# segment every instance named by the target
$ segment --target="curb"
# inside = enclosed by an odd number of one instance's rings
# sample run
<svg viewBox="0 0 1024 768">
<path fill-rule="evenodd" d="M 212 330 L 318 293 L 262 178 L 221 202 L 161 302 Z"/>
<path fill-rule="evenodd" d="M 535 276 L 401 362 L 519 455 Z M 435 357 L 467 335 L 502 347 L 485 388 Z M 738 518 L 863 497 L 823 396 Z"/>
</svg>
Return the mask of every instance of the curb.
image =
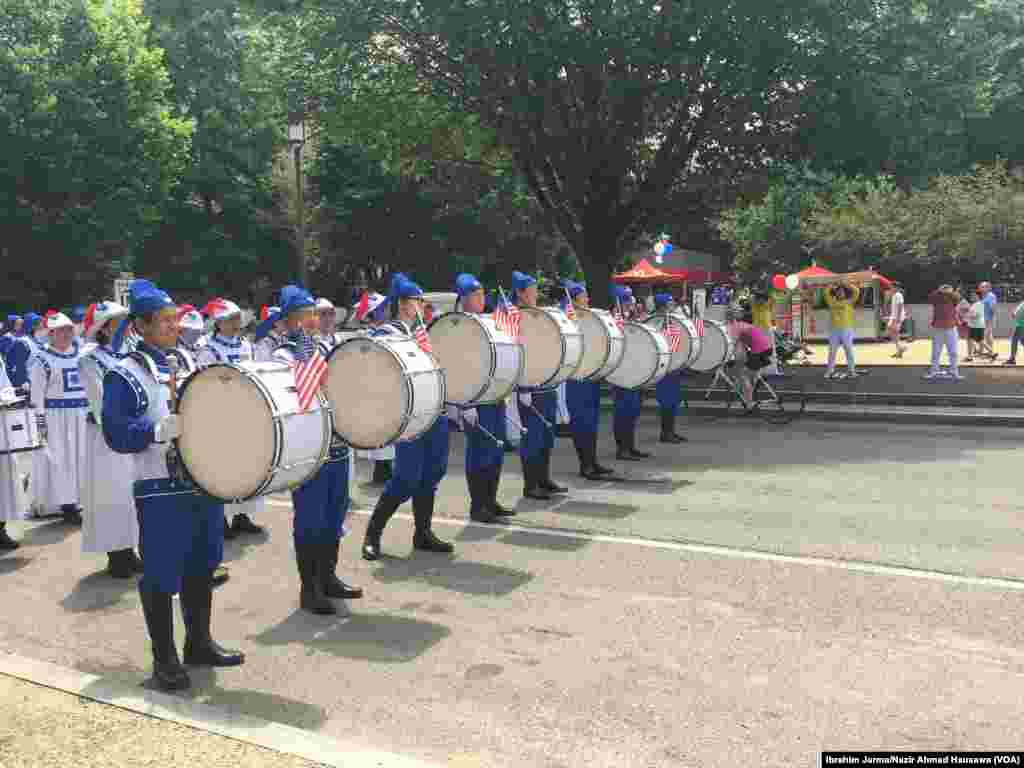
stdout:
<svg viewBox="0 0 1024 768">
<path fill-rule="evenodd" d="M 339 742 L 314 732 L 229 711 L 157 691 L 145 689 L 107 680 L 99 676 L 0 651 L 0 674 L 147 716 L 183 725 L 238 741 L 336 768 L 437 768 L 434 764 L 394 754 L 368 750 Z"/>
</svg>

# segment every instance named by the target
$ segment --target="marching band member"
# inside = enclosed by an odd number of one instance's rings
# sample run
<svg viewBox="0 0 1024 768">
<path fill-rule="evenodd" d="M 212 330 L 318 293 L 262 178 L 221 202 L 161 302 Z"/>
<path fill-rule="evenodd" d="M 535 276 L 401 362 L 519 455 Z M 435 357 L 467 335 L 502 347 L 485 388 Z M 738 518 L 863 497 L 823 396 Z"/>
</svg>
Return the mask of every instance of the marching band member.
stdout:
<svg viewBox="0 0 1024 768">
<path fill-rule="evenodd" d="M 21 545 L 9 536 L 5 526 L 8 521 L 24 519 L 25 511 L 19 507 L 19 495 L 18 490 L 19 474 L 14 454 L 0 455 L 0 550 L 15 550 Z M 15 401 L 17 395 L 8 377 L 4 360 L 0 356 L 0 405 Z"/>
<path fill-rule="evenodd" d="M 186 630 L 183 659 L 187 665 L 225 667 L 243 664 L 243 653 L 222 648 L 211 638 L 212 576 L 223 555 L 223 505 L 205 496 L 179 475 L 180 460 L 171 441 L 179 435 L 177 416 L 171 412 L 171 374 L 166 360 L 176 345 L 178 333 L 177 313 L 171 297 L 147 280 L 134 280 L 129 287 L 130 315 L 119 326 L 113 346 L 117 348 L 130 320 L 141 337 L 134 352 L 105 375 L 103 385 L 102 429 L 108 445 L 118 453 L 134 455 L 133 490 L 138 516 L 143 569 L 139 590 L 154 660 L 154 681 L 163 690 L 179 690 L 191 685 L 174 643 L 172 594 L 179 593 Z"/>
<path fill-rule="evenodd" d="M 253 348 L 248 340 L 241 338 L 242 313 L 239 305 L 222 298 L 211 299 L 202 311 L 212 321 L 213 333 L 195 353 L 195 363 L 202 368 L 215 363 L 231 363 L 252 362 L 254 358 Z M 258 497 L 244 502 L 225 505 L 225 514 L 230 510 L 234 513 L 229 524 L 226 516 L 224 523 L 225 538 L 231 540 L 243 533 L 262 534 L 265 528 L 254 523 L 251 516 L 264 510 L 264 498 Z"/>
<path fill-rule="evenodd" d="M 441 540 L 431 531 L 437 487 L 447 471 L 449 443 L 448 421 L 442 413 L 435 421 L 431 428 L 413 440 L 397 443 L 392 477 L 379 498 L 368 524 L 362 549 L 363 558 L 370 561 L 379 559 L 381 552 L 381 538 L 384 528 L 399 506 L 411 497 L 415 522 L 414 549 L 450 554 L 455 548 L 449 543 Z M 423 293 L 422 288 L 399 272 L 393 277 L 388 299 L 392 306 L 394 320 L 373 331 L 373 335 L 394 334 L 412 335 L 413 329 L 422 315 Z"/>
<path fill-rule="evenodd" d="M 328 349 L 332 349 L 339 341 L 336 330 L 337 328 L 337 311 L 335 305 L 328 299 L 322 297 L 316 299 L 316 308 L 319 325 L 319 335 L 321 340 L 325 341 L 328 345 Z"/>
<path fill-rule="evenodd" d="M 512 516 L 516 513 L 498 503 L 497 495 L 504 458 L 504 447 L 476 426 L 481 426 L 494 436 L 503 435 L 505 427 L 505 403 L 484 404 L 463 410 L 461 415 L 466 430 L 465 473 L 471 501 L 470 519 L 481 522 L 494 522 L 500 517 Z M 474 314 L 482 314 L 485 308 L 484 290 L 478 279 L 470 274 L 461 274 L 456 278 L 457 309 Z"/>
<path fill-rule="evenodd" d="M 360 451 L 359 454 L 373 462 L 373 470 L 371 480 L 372 485 L 383 486 L 392 478 L 392 463 L 395 457 L 395 445 L 389 445 L 383 448 Z M 367 297 L 367 301 L 365 317 L 357 318 L 372 328 L 382 326 L 387 320 L 386 314 L 387 298 L 379 293 L 372 293 Z"/>
<path fill-rule="evenodd" d="M 636 429 L 641 411 L 643 394 L 641 389 L 628 389 L 613 387 L 615 406 L 613 426 L 617 448 L 616 459 L 632 461 L 650 457 L 649 453 L 638 451 L 636 444 Z M 613 292 L 628 319 L 636 313 L 636 304 L 631 289 L 614 285 Z"/>
<path fill-rule="evenodd" d="M 81 551 L 88 553 L 106 553 L 108 557 L 108 573 L 115 578 L 128 578 L 142 571 L 142 563 L 133 550 L 138 544 L 138 524 L 133 495 L 133 480 L 134 462 L 130 455 L 114 452 L 106 443 L 102 429 L 103 380 L 107 372 L 120 364 L 123 356 L 111 346 L 117 323 L 128 314 L 128 309 L 112 301 L 90 305 L 85 314 L 83 326 L 85 338 L 96 343 L 79 360 L 80 377 L 89 401 L 86 431 L 86 449 L 84 454 L 82 500 L 85 511 Z"/>
<path fill-rule="evenodd" d="M 520 455 L 524 480 L 524 497 L 548 501 L 553 493 L 566 493 L 568 489 L 553 482 L 550 473 L 550 458 L 554 443 L 552 430 L 557 419 L 557 398 L 554 390 L 544 391 L 521 391 L 517 392 L 519 419 L 528 431 L 520 442 Z M 536 278 L 516 270 L 512 276 L 515 303 L 530 307 L 536 307 L 538 291 Z"/>
<path fill-rule="evenodd" d="M 206 345 L 205 328 L 202 316 L 191 303 L 177 307 L 177 316 L 179 324 L 179 335 L 176 347 L 185 350 L 191 357 L 194 364 L 199 351 Z"/>
<path fill-rule="evenodd" d="M 0 359 L 5 363 L 11 348 L 20 334 L 22 325 L 22 318 L 15 314 L 11 314 L 7 316 L 4 326 L 4 333 L 0 340 Z"/>
<path fill-rule="evenodd" d="M 280 344 L 284 337 L 286 330 L 284 323 L 279 319 L 263 324 L 272 316 L 276 317 L 280 315 L 280 308 L 275 306 L 270 307 L 264 306 L 260 312 L 260 321 L 254 334 L 254 341 L 253 345 L 255 360 L 259 362 L 267 362 L 272 361 L 274 351 Z"/>
<path fill-rule="evenodd" d="M 86 418 L 89 403 L 80 380 L 78 365 L 82 347 L 74 337 L 73 323 L 64 313 L 49 314 L 47 324 L 52 343 L 36 353 L 29 365 L 30 397 L 41 430 L 47 437 L 47 449 L 34 451 L 31 477 L 32 493 L 39 512 L 59 508 L 67 522 L 78 525 L 82 524 L 80 494 L 83 477 L 83 462 L 87 445 Z"/>
<path fill-rule="evenodd" d="M 675 429 L 676 420 L 680 406 L 683 401 L 682 384 L 683 371 L 681 369 L 668 374 L 657 383 L 655 389 L 660 414 L 661 426 L 660 443 L 676 444 L 688 442 L 687 438 L 677 433 Z M 658 293 L 654 298 L 656 312 L 668 314 L 673 305 L 673 296 L 668 293 Z"/>
<path fill-rule="evenodd" d="M 567 406 L 570 416 L 569 422 L 572 436 L 580 464 L 580 476 L 590 480 L 599 480 L 615 471 L 598 463 L 597 452 L 600 412 L 601 384 L 596 381 L 585 381 L 570 379 L 566 383 L 566 394 Z M 589 298 L 585 284 L 568 281 L 565 287 L 575 307 L 582 309 L 589 309 Z"/>
<path fill-rule="evenodd" d="M 7 362 L 8 375 L 13 387 L 21 389 L 28 384 L 28 363 L 41 348 L 45 342 L 45 335 L 38 330 L 43 318 L 34 312 L 29 312 L 24 317 L 21 334 L 16 336 L 8 353 Z M 44 339 L 41 343 L 39 335 Z"/>
<path fill-rule="evenodd" d="M 336 613 L 336 607 L 328 598 L 361 598 L 363 589 L 345 583 L 336 576 L 340 539 L 344 532 L 344 521 L 348 506 L 348 446 L 332 436 L 329 459 L 312 477 L 292 492 L 294 512 L 293 536 L 297 565 L 301 582 L 300 607 L 315 614 L 328 615 Z M 315 311 L 316 303 L 308 292 L 298 286 L 290 285 L 282 289 L 280 297 L 280 313 L 264 320 L 257 332 L 267 334 L 270 325 L 280 320 L 285 323 L 287 335 L 273 354 L 273 360 L 291 366 L 309 360 L 318 350 L 312 335 L 318 329 L 318 318 Z"/>
</svg>

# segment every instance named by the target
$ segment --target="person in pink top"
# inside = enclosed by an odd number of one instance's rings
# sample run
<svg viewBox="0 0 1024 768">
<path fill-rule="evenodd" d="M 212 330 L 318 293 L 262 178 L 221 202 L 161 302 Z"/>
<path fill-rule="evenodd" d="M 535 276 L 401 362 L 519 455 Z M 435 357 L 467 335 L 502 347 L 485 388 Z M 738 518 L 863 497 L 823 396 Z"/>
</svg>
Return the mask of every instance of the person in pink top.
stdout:
<svg viewBox="0 0 1024 768">
<path fill-rule="evenodd" d="M 753 394 L 753 376 L 771 362 L 772 340 L 767 333 L 760 328 L 748 322 L 743 321 L 743 308 L 738 305 L 730 305 L 725 313 L 728 323 L 728 330 L 738 346 L 742 346 L 746 351 L 745 369 L 741 372 L 746 400 L 751 401 Z"/>
<path fill-rule="evenodd" d="M 959 374 L 957 353 L 958 337 L 957 324 L 958 326 L 957 307 L 961 299 L 960 295 L 949 285 L 942 285 L 928 296 L 933 308 L 932 327 L 932 349 L 931 368 L 925 379 L 933 379 L 945 376 L 940 367 L 941 350 L 945 347 L 949 360 L 950 376 L 957 380 L 964 378 Z"/>
</svg>

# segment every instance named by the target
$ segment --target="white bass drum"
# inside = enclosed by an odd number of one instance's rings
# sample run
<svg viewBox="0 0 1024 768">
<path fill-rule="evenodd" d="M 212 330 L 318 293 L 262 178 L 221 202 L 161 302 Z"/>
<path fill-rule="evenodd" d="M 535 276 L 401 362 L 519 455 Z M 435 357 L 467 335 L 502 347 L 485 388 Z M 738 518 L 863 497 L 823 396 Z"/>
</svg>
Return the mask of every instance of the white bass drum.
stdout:
<svg viewBox="0 0 1024 768">
<path fill-rule="evenodd" d="M 698 356 L 690 364 L 690 368 L 699 372 L 711 372 L 733 359 L 735 344 L 725 325 L 719 322 L 705 319 L 704 324 L 705 331 L 701 341 L 701 346 Z"/>
<path fill-rule="evenodd" d="M 519 339 L 524 351 L 524 364 L 519 386 L 526 389 L 555 389 L 560 384 L 574 376 L 583 356 L 584 345 L 583 336 L 576 323 L 572 321 L 558 308 L 519 307 L 520 317 Z"/>
<path fill-rule="evenodd" d="M 598 309 L 577 309 L 577 323 L 583 335 L 583 356 L 579 367 L 572 378 L 579 380 L 598 381 L 606 379 L 622 362 L 625 351 L 625 336 L 616 323 L 610 312 Z"/>
<path fill-rule="evenodd" d="M 521 346 L 497 327 L 492 316 L 458 312 L 450 312 L 435 319 L 429 327 L 429 336 L 432 348 L 445 375 L 446 401 L 461 406 L 502 402 L 518 383 L 523 369 L 524 354 Z"/>
<path fill-rule="evenodd" d="M 621 364 L 606 380 L 609 384 L 627 389 L 633 389 L 647 387 L 657 383 L 668 373 L 671 357 L 667 341 L 661 333 L 644 324 L 627 321 L 624 325 L 625 345 L 625 353 Z"/>
</svg>

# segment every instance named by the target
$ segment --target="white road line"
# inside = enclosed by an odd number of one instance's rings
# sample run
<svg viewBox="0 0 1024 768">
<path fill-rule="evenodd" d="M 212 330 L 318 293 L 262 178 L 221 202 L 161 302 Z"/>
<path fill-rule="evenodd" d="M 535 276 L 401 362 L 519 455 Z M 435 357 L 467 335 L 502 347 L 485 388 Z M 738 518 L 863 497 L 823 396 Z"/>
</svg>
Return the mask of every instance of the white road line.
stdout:
<svg viewBox="0 0 1024 768">
<path fill-rule="evenodd" d="M 510 524 L 494 524 L 480 523 L 466 519 L 435 517 L 433 522 L 444 525 L 479 528 L 509 532 L 518 532 L 562 538 L 612 544 L 637 546 L 651 549 L 711 555 L 741 559 L 820 567 L 852 572 L 930 580 L 953 584 L 985 587 L 1024 592 L 1024 581 L 997 577 L 969 576 L 932 570 L 851 560 L 833 559 L 821 557 L 780 554 L 739 547 L 654 540 L 624 536 L 587 533 Z M 270 498 L 267 503 L 274 506 L 291 508 L 291 502 Z M 349 513 L 369 516 L 373 511 L 358 509 Z M 406 520 L 413 520 L 410 514 L 394 515 Z"/>
<path fill-rule="evenodd" d="M 374 751 L 338 741 L 314 732 L 222 709 L 169 694 L 111 681 L 99 676 L 0 651 L 0 674 L 148 716 L 180 724 L 239 741 L 337 768 L 433 768 L 433 764 L 391 753 Z"/>
</svg>

